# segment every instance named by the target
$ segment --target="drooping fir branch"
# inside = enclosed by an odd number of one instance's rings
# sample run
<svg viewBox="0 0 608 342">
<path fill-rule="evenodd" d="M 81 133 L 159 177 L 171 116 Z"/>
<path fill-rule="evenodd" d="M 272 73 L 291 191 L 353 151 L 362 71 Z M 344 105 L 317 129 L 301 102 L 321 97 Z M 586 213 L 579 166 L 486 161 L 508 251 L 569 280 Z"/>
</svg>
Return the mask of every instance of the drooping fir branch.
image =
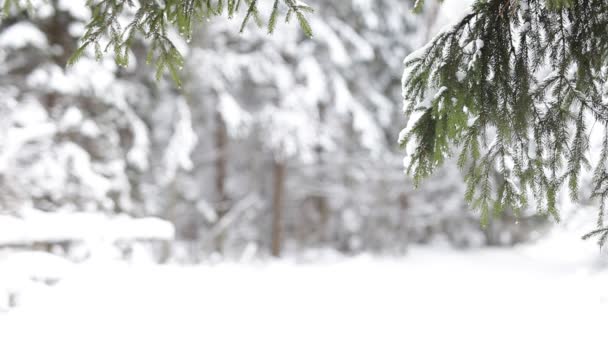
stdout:
<svg viewBox="0 0 608 342">
<path fill-rule="evenodd" d="M 608 2 L 601 0 L 477 0 L 466 15 L 453 27 L 437 35 L 429 44 L 406 59 L 403 81 L 404 111 L 410 122 L 400 137 L 400 144 L 407 149 L 406 167 L 417 183 L 429 175 L 449 156 L 457 152 L 459 156 L 458 163 L 464 173 L 467 186 L 466 199 L 481 212 L 483 224 L 487 224 L 492 214 L 497 214 L 508 208 L 517 213 L 532 199 L 538 210 L 559 219 L 556 196 L 561 188 L 567 186 L 573 200 L 578 199 L 580 175 L 583 168 L 595 167 L 593 195 L 601 201 L 597 229 L 592 235 L 608 233 L 603 221 L 605 204 L 608 199 L 608 105 L 606 94 L 608 66 Z M 588 159 L 590 131 L 594 125 L 603 130 L 606 137 L 600 160 L 593 166 Z M 606 242 L 608 235 L 601 235 L 600 243 Z"/>
<path fill-rule="evenodd" d="M 296 17 L 300 26 L 307 37 L 312 37 L 312 31 L 305 14 L 313 12 L 313 8 L 298 0 L 125 0 L 72 0 L 76 1 L 85 1 L 91 10 L 92 16 L 86 27 L 86 31 L 81 39 L 81 43 L 67 64 L 74 64 L 85 53 L 86 49 L 92 47 L 98 59 L 107 51 L 113 51 L 117 65 L 126 66 L 129 61 L 129 51 L 137 36 L 141 34 L 150 44 L 147 62 L 155 65 L 157 78 L 161 78 L 166 69 L 176 83 L 180 85 L 179 72 L 184 63 L 182 56 L 168 36 L 169 30 L 174 29 L 189 42 L 192 37 L 195 24 L 217 16 L 226 15 L 230 20 L 240 12 L 244 13 L 240 32 L 244 30 L 248 22 L 252 20 L 260 27 L 266 26 L 269 33 L 273 33 L 282 12 L 287 23 L 292 16 Z M 12 11 L 32 8 L 30 0 L 0 0 L 4 15 L 10 15 Z M 259 12 L 260 3 L 272 2 L 272 10 L 266 25 Z"/>
</svg>

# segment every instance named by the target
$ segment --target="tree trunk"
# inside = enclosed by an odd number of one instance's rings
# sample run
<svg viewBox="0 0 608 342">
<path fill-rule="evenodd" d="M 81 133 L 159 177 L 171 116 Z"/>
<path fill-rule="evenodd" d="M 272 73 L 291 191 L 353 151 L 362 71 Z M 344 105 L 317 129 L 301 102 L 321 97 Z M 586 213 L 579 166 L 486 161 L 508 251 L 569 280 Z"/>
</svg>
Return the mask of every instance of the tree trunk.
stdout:
<svg viewBox="0 0 608 342">
<path fill-rule="evenodd" d="M 273 200 L 272 223 L 272 241 L 271 252 L 273 257 L 280 257 L 282 248 L 282 244 L 283 226 L 282 222 L 283 216 L 284 189 L 286 173 L 286 166 L 284 162 L 280 161 L 274 161 L 273 166 Z"/>
<path fill-rule="evenodd" d="M 226 188 L 227 168 L 227 152 L 228 138 L 226 125 L 222 116 L 221 113 L 217 113 L 216 116 L 215 139 L 215 147 L 217 152 L 217 156 L 215 164 L 215 188 L 218 201 L 220 204 L 219 212 L 226 213 L 225 203 L 222 203 L 227 200 Z"/>
<path fill-rule="evenodd" d="M 227 168 L 227 157 L 228 137 L 226 125 L 221 113 L 217 112 L 215 116 L 216 120 L 215 125 L 214 140 L 217 157 L 215 160 L 214 184 L 217 204 L 215 209 L 218 214 L 218 219 L 220 219 L 228 212 L 227 204 L 228 198 L 226 190 Z M 225 237 L 224 231 L 216 237 L 214 242 L 216 251 L 222 254 Z"/>
<path fill-rule="evenodd" d="M 326 151 L 322 142 L 323 129 L 325 128 L 326 122 L 326 114 L 327 106 L 323 103 L 319 103 L 318 108 L 317 145 L 315 149 L 317 160 L 318 169 L 319 171 L 317 175 L 319 184 L 322 189 L 327 180 L 326 165 L 325 155 Z M 316 243 L 327 244 L 331 243 L 331 235 L 327 228 L 330 215 L 327 195 L 319 193 L 313 197 L 315 208 L 317 210 L 318 218 L 318 222 L 316 222 L 318 238 L 319 241 L 315 241 Z"/>
<path fill-rule="evenodd" d="M 47 36 L 50 46 L 61 46 L 61 52 L 57 54 L 52 54 L 52 57 L 59 66 L 65 67 L 72 53 L 76 48 L 76 41 L 68 32 L 69 23 L 73 21 L 69 12 L 60 9 L 59 3 L 57 0 L 53 0 L 51 3 L 57 14 L 51 16 L 48 20 L 47 20 L 42 23 L 42 27 Z"/>
<path fill-rule="evenodd" d="M 398 235 L 401 237 L 399 252 L 404 253 L 407 251 L 408 246 L 410 238 L 410 234 L 409 227 L 407 223 L 409 202 L 408 197 L 404 192 L 399 195 L 399 219 L 398 224 L 396 228 L 399 233 Z"/>
</svg>

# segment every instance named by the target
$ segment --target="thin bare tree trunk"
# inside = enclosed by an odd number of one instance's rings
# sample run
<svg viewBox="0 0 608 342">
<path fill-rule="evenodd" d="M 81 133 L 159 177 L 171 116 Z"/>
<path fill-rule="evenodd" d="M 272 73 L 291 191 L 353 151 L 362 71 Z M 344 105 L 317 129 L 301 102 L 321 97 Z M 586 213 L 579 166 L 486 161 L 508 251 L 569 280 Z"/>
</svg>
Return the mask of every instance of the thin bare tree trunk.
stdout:
<svg viewBox="0 0 608 342">
<path fill-rule="evenodd" d="M 225 203 L 224 203 L 227 199 L 226 189 L 227 167 L 227 156 L 228 138 L 226 125 L 222 116 L 221 113 L 217 113 L 216 116 L 215 139 L 215 147 L 218 154 L 215 163 L 215 188 L 218 201 L 221 203 L 219 210 L 222 214 L 226 212 Z"/>
<path fill-rule="evenodd" d="M 410 233 L 408 225 L 406 224 L 408 216 L 407 214 L 409 204 L 408 197 L 404 192 L 399 195 L 399 219 L 397 229 L 401 233 L 399 234 L 402 238 L 402 240 L 398 242 L 401 244 L 400 251 L 402 253 L 406 252 L 410 238 Z"/>
<path fill-rule="evenodd" d="M 227 205 L 228 197 L 226 191 L 227 167 L 227 157 L 228 137 L 226 125 L 221 113 L 216 113 L 215 132 L 215 148 L 217 152 L 217 157 L 215 161 L 215 172 L 214 176 L 215 190 L 217 203 L 216 210 L 220 219 L 225 215 L 228 210 Z M 216 251 L 222 253 L 225 235 L 222 231 L 216 238 L 214 243 Z"/>
<path fill-rule="evenodd" d="M 274 161 L 273 166 L 273 200 L 272 223 L 272 241 L 271 252 L 273 257 L 280 257 L 282 249 L 283 227 L 283 213 L 284 191 L 286 172 L 286 166 L 284 162 L 280 161 Z"/>
<path fill-rule="evenodd" d="M 314 196 L 313 200 L 318 214 L 319 222 L 317 222 L 317 233 L 320 238 L 320 242 L 323 244 L 330 242 L 331 238 L 330 233 L 327 228 L 330 215 L 327 194 L 319 194 Z M 327 176 L 326 171 L 325 149 L 322 143 L 322 132 L 326 124 L 326 104 L 319 104 L 318 107 L 319 111 L 317 135 L 318 142 L 316 149 L 318 168 L 320 171 L 318 174 L 318 181 L 321 186 L 325 184 Z"/>
</svg>

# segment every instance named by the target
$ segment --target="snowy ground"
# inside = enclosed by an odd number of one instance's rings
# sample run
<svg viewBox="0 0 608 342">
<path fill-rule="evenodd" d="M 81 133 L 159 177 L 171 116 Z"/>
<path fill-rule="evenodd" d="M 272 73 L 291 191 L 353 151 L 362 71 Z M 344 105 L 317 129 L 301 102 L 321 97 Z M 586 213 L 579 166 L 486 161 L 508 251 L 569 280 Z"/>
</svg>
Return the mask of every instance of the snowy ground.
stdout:
<svg viewBox="0 0 608 342">
<path fill-rule="evenodd" d="M 605 320 L 608 310 L 608 270 L 603 270 L 602 257 L 592 243 L 579 241 L 577 233 L 557 230 L 551 237 L 535 245 L 499 250 L 456 251 L 440 247 L 414 248 L 407 257 L 398 259 L 363 257 L 303 263 L 295 261 L 186 267 L 98 262 L 77 265 L 58 285 L 30 290 L 30 296 L 18 308 L 0 315 L 0 340 L 14 342 L 24 341 L 101 342 L 211 341 L 333 341 L 485 341 L 606 341 Z"/>
</svg>

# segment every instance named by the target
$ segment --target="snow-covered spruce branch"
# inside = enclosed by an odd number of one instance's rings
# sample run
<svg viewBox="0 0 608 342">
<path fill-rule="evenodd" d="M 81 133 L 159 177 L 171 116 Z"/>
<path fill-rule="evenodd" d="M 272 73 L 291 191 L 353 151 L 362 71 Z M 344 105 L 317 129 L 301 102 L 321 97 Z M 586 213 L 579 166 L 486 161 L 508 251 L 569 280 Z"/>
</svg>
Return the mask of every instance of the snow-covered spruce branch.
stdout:
<svg viewBox="0 0 608 342">
<path fill-rule="evenodd" d="M 453 28 L 439 34 L 426 46 L 406 59 L 403 81 L 404 111 L 410 121 L 398 140 L 407 150 L 405 165 L 417 183 L 435 171 L 448 156 L 459 150 L 459 165 L 464 172 L 467 185 L 466 199 L 482 212 L 482 221 L 487 223 L 492 210 L 497 214 L 508 208 L 517 213 L 532 196 L 539 211 L 559 219 L 556 196 L 566 182 L 572 199 L 578 198 L 581 169 L 595 167 L 593 195 L 601 200 L 599 228 L 603 228 L 604 203 L 608 198 L 605 184 L 607 145 L 603 145 L 602 156 L 594 167 L 588 159 L 591 122 L 598 122 L 607 136 L 608 112 L 606 91 L 608 55 L 595 52 L 608 50 L 608 4 L 601 0 L 478 0 Z"/>
<path fill-rule="evenodd" d="M 177 86 L 181 85 L 179 71 L 184 65 L 183 57 L 169 37 L 169 30 L 175 30 L 187 41 L 191 40 L 196 23 L 208 20 L 213 17 L 226 15 L 230 20 L 239 13 L 244 12 L 240 32 L 244 30 L 247 24 L 252 20 L 260 27 L 267 27 L 269 34 L 274 31 L 281 15 L 287 23 L 295 16 L 304 34 L 308 37 L 312 37 L 312 29 L 306 17 L 307 13 L 313 12 L 313 8 L 299 0 L 164 0 L 160 1 L 108 0 L 78 0 L 86 2 L 92 14 L 78 48 L 67 64 L 75 64 L 88 48 L 93 48 L 98 58 L 108 51 L 113 51 L 117 65 L 126 66 L 129 62 L 129 52 L 138 35 L 143 36 L 149 43 L 148 64 L 153 64 L 156 70 L 156 75 L 159 79 L 167 70 Z M 3 10 L 3 16 L 9 16 L 15 13 L 33 8 L 29 0 L 0 0 L 0 6 Z M 260 14 L 261 3 L 271 5 L 270 15 L 266 25 Z"/>
</svg>

